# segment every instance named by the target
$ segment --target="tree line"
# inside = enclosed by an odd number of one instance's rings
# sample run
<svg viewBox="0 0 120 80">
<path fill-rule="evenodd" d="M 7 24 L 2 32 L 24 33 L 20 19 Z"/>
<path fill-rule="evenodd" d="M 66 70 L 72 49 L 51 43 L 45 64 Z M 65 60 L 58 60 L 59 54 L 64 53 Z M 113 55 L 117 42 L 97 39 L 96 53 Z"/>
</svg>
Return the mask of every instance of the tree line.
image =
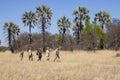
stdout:
<svg viewBox="0 0 120 80">
<path fill-rule="evenodd" d="M 119 36 L 120 30 L 120 20 L 118 19 L 112 19 L 111 21 L 111 17 L 108 12 L 104 11 L 100 11 L 96 13 L 93 21 L 90 20 L 89 11 L 86 7 L 84 7 L 80 6 L 75 9 L 74 10 L 72 14 L 74 17 L 73 21 L 70 21 L 70 19 L 63 15 L 63 16 L 58 19 L 57 24 L 58 29 L 59 33 L 57 34 L 52 34 L 48 32 L 46 32 L 46 29 L 51 26 L 51 21 L 53 14 L 51 8 L 50 8 L 45 5 L 42 5 L 37 7 L 35 12 L 29 11 L 24 12 L 22 16 L 22 21 L 24 25 L 29 27 L 29 33 L 20 33 L 20 29 L 15 23 L 11 22 L 5 22 L 3 26 L 6 34 L 9 45 L 9 49 L 13 52 L 16 50 L 26 49 L 29 47 L 33 47 L 31 48 L 35 49 L 39 47 L 42 47 L 45 53 L 46 47 L 56 48 L 57 47 L 61 47 L 61 49 L 66 50 L 83 49 L 87 50 L 106 49 L 120 49 L 120 34 Z M 37 26 L 39 27 L 41 33 L 32 33 L 32 29 Z M 70 33 L 71 29 L 73 33 L 73 34 Z"/>
</svg>

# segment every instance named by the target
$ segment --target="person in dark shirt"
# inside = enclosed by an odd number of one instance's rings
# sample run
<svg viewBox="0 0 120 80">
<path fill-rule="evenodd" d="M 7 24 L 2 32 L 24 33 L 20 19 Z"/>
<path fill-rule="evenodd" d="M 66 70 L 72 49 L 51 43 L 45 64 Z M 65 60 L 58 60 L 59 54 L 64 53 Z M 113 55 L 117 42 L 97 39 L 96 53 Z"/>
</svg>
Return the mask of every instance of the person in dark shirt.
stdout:
<svg viewBox="0 0 120 80">
<path fill-rule="evenodd" d="M 42 55 L 42 51 L 40 47 L 38 50 L 37 48 L 37 53 L 36 54 L 38 57 L 38 61 L 41 61 Z"/>
<path fill-rule="evenodd" d="M 24 55 L 24 51 L 21 51 L 20 54 L 20 58 L 22 62 Z"/>
</svg>

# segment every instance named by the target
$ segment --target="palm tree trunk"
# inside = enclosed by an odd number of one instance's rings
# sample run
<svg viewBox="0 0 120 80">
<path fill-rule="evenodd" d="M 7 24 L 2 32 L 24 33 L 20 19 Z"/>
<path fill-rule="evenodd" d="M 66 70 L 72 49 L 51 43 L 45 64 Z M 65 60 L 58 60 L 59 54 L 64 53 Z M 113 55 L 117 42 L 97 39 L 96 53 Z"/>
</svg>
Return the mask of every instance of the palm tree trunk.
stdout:
<svg viewBox="0 0 120 80">
<path fill-rule="evenodd" d="M 62 45 L 64 42 L 64 32 L 62 35 Z"/>
<path fill-rule="evenodd" d="M 43 37 L 42 42 L 43 51 L 44 53 L 46 49 L 45 44 L 46 40 L 45 42 L 45 21 L 43 20 L 45 20 L 43 16 L 42 17 L 42 39 Z"/>
<path fill-rule="evenodd" d="M 1 44 L 1 39 L 0 41 L 0 46 Z"/>
<path fill-rule="evenodd" d="M 31 37 L 31 30 L 32 26 L 30 24 L 29 29 L 29 43 L 31 48 L 31 40 L 32 42 Z"/>
<path fill-rule="evenodd" d="M 100 49 L 104 49 L 104 41 L 102 37 L 100 40 Z M 104 24 L 102 22 L 102 29 L 104 29 Z"/>
<path fill-rule="evenodd" d="M 104 25 L 103 22 L 101 27 L 103 28 L 101 29 L 104 29 Z"/>
<path fill-rule="evenodd" d="M 79 37 L 80 36 L 79 40 L 80 40 L 79 44 L 80 46 L 79 47 L 81 50 L 82 46 L 82 21 L 80 21 L 80 28 L 79 32 L 80 30 L 79 35 L 80 33 Z"/>
<path fill-rule="evenodd" d="M 62 41 L 61 46 L 65 48 L 63 49 L 66 50 L 66 46 L 65 37 L 66 30 L 67 29 L 63 28 L 62 39 Z"/>
<path fill-rule="evenodd" d="M 79 44 L 80 36 L 79 30 L 77 33 L 77 44 Z"/>
<path fill-rule="evenodd" d="M 11 44 L 11 32 L 9 28 L 8 31 L 8 36 L 9 48 Z"/>
<path fill-rule="evenodd" d="M 8 38 L 10 51 L 13 53 L 13 49 L 11 43 L 11 31 L 9 27 L 8 32 Z"/>
<path fill-rule="evenodd" d="M 20 48 L 20 42 L 18 38 L 19 38 L 19 33 L 17 33 L 17 50 L 21 49 Z"/>
<path fill-rule="evenodd" d="M 65 44 L 64 37 L 65 33 L 62 33 L 62 42 L 60 46 L 65 50 L 67 50 L 65 48 Z"/>
<path fill-rule="evenodd" d="M 42 42 L 43 51 L 44 53 L 46 49 L 45 44 L 46 40 L 45 42 L 45 28 L 43 23 L 42 32 L 42 39 L 43 37 Z"/>
<path fill-rule="evenodd" d="M 14 54 L 15 48 L 15 34 L 13 34 L 13 40 L 12 44 L 13 52 Z"/>
<path fill-rule="evenodd" d="M 62 45 L 64 42 L 64 38 L 66 30 L 64 27 L 62 37 Z"/>
</svg>

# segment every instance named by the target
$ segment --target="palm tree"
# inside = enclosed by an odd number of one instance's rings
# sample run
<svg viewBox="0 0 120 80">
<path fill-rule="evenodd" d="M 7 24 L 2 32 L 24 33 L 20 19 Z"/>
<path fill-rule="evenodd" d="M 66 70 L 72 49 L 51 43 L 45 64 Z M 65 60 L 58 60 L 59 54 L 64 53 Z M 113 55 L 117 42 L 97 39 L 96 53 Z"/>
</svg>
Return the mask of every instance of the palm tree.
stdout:
<svg viewBox="0 0 120 80">
<path fill-rule="evenodd" d="M 35 26 L 37 21 L 37 17 L 35 13 L 31 11 L 27 11 L 29 12 L 25 12 L 22 16 L 22 21 L 24 25 L 25 26 L 29 26 L 29 41 L 30 45 L 32 41 L 31 35 L 32 37 L 31 32 L 31 28 L 35 28 L 33 27 Z"/>
<path fill-rule="evenodd" d="M 43 37 L 42 42 L 43 44 L 42 45 L 44 53 L 46 49 L 45 42 L 46 42 L 45 35 L 45 29 L 49 28 L 47 27 L 51 25 L 51 22 L 52 12 L 50 8 L 44 5 L 41 6 L 39 6 L 36 8 L 36 12 L 38 19 L 38 24 L 40 29 L 41 27 L 42 31 L 42 39 Z"/>
<path fill-rule="evenodd" d="M 20 49 L 20 42 L 18 38 L 19 38 L 20 30 L 19 28 L 16 28 L 16 32 L 17 40 L 17 49 Z"/>
<path fill-rule="evenodd" d="M 18 26 L 14 24 L 14 28 L 13 26 L 12 31 L 13 40 L 15 41 L 15 38 L 18 37 L 18 36 L 20 32 L 20 30 Z"/>
<path fill-rule="evenodd" d="M 12 41 L 14 41 L 14 37 L 13 37 L 15 33 L 14 34 L 14 29 L 16 26 L 17 25 L 12 22 L 5 22 L 3 26 L 5 31 L 7 31 L 8 38 L 7 36 L 8 40 L 10 49 L 13 54 L 14 50 L 14 49 L 12 45 Z"/>
<path fill-rule="evenodd" d="M 12 30 L 12 34 L 13 40 L 12 45 L 13 43 L 13 48 L 15 51 L 17 47 L 18 49 L 18 44 L 19 44 L 16 40 L 16 38 L 18 38 L 20 31 L 19 26 L 18 26 L 14 24 L 14 26 Z"/>
<path fill-rule="evenodd" d="M 14 30 L 14 32 L 18 39 L 20 31 L 20 30 L 19 26 L 15 25 Z"/>
<path fill-rule="evenodd" d="M 64 42 L 64 38 L 66 33 L 69 28 L 70 28 L 71 24 L 69 20 L 69 19 L 64 16 L 62 17 L 59 19 L 58 18 L 57 24 L 59 28 L 59 31 L 62 35 L 62 44 Z"/>
<path fill-rule="evenodd" d="M 88 15 L 89 11 L 87 8 L 79 6 L 79 7 L 75 9 L 73 13 L 74 17 L 74 22 L 73 20 L 74 24 L 73 29 L 74 32 L 77 36 L 77 44 L 79 44 L 79 42 L 81 39 L 81 32 L 83 28 L 83 21 L 87 20 L 88 19 L 89 20 L 90 19 Z"/>
<path fill-rule="evenodd" d="M 99 12 L 95 14 L 95 16 L 94 21 L 97 22 L 97 21 L 101 24 L 102 30 L 104 27 L 104 25 L 110 23 L 110 20 L 111 18 L 108 12 L 104 11 L 99 11 Z"/>
<path fill-rule="evenodd" d="M 104 29 L 104 25 L 108 24 L 109 22 L 110 24 L 110 20 L 111 18 L 108 12 L 104 11 L 99 11 L 99 12 L 95 14 L 95 16 L 94 21 L 96 25 L 97 20 L 101 25 L 102 29 Z M 102 50 L 104 47 L 104 39 L 102 38 L 101 37 L 99 45 Z"/>
</svg>

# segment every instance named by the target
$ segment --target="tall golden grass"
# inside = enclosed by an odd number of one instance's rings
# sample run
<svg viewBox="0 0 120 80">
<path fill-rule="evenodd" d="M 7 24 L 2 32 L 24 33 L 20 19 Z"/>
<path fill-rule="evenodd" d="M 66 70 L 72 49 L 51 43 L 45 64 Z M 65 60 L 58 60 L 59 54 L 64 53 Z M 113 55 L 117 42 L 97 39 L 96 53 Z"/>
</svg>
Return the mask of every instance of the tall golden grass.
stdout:
<svg viewBox="0 0 120 80">
<path fill-rule="evenodd" d="M 52 52 L 51 55 L 50 61 L 46 61 L 46 56 L 44 53 L 43 56 L 42 61 L 37 61 L 37 57 L 34 51 L 33 53 L 35 59 L 33 61 L 29 61 L 27 52 L 25 52 L 23 61 L 20 61 L 20 59 L 19 54 L 12 54 L 8 51 L 4 52 L 0 52 L 0 80 L 120 80 L 120 57 L 115 57 L 116 53 L 119 53 L 119 50 L 118 52 L 114 51 L 102 50 L 104 51 L 94 51 L 96 52 L 88 51 L 76 51 L 72 52 L 66 51 L 62 51 L 60 52 L 61 62 L 53 62 L 53 60 L 55 56 L 55 52 Z"/>
</svg>

